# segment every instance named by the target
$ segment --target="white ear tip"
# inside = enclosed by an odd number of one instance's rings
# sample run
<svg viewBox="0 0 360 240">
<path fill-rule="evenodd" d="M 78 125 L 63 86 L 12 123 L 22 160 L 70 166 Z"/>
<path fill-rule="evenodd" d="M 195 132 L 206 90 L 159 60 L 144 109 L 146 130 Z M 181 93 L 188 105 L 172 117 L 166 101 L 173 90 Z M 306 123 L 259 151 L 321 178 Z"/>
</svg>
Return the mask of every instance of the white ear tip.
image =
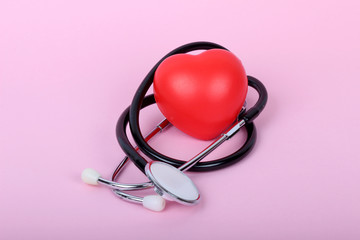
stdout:
<svg viewBox="0 0 360 240">
<path fill-rule="evenodd" d="M 101 176 L 96 170 L 89 168 L 85 169 L 84 169 L 81 175 L 82 181 L 85 183 L 93 185 L 97 185 L 98 184 L 98 180 Z"/>
<path fill-rule="evenodd" d="M 161 196 L 157 195 L 148 195 L 150 196 L 145 196 L 143 199 L 143 205 L 144 207 L 153 211 L 161 211 L 165 208 L 166 202 Z"/>
</svg>

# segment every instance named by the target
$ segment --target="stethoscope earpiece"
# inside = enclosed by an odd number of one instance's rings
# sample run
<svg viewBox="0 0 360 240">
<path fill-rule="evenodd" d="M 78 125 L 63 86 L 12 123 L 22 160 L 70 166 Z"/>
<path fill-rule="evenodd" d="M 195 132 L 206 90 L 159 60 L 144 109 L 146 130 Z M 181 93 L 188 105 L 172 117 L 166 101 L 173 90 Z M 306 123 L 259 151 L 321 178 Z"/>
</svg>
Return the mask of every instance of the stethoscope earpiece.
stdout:
<svg viewBox="0 0 360 240">
<path fill-rule="evenodd" d="M 148 195 L 143 198 L 143 203 L 142 201 L 143 207 L 144 207 L 150 210 L 155 211 L 161 211 L 165 208 L 166 202 L 166 200 L 160 196 L 158 195 Z"/>
<path fill-rule="evenodd" d="M 152 84 L 156 70 L 163 61 L 172 55 L 186 53 L 191 51 L 200 50 L 221 49 L 228 50 L 217 44 L 206 42 L 196 42 L 181 46 L 168 54 L 158 62 L 141 83 L 134 97 L 132 104 L 123 112 L 118 120 L 116 128 L 117 139 L 126 156 L 120 163 L 114 172 L 111 180 L 104 179 L 98 172 L 90 168 L 83 170 L 81 177 L 84 182 L 91 185 L 96 185 L 101 184 L 109 186 L 118 197 L 128 201 L 141 204 L 146 208 L 153 211 L 161 211 L 165 208 L 166 200 L 175 201 L 185 205 L 192 205 L 197 204 L 200 198 L 200 194 L 194 182 L 183 172 L 188 171 L 210 171 L 230 166 L 243 158 L 252 150 L 256 140 L 256 129 L 253 121 L 265 107 L 267 100 L 267 92 L 265 87 L 260 81 L 253 77 L 247 75 L 248 86 L 254 88 L 258 93 L 259 97 L 254 106 L 246 111 L 246 100 L 241 101 L 242 109 L 235 112 L 238 115 L 230 127 L 220 135 L 206 148 L 187 162 L 171 158 L 160 153 L 149 146 L 147 142 L 154 136 L 172 124 L 166 118 L 161 122 L 144 138 L 140 132 L 139 121 L 139 114 L 140 110 L 155 103 L 154 95 L 144 96 Z M 219 159 L 203 162 L 199 162 L 215 149 L 238 132 L 243 126 L 246 130 L 247 138 L 243 146 L 233 153 L 228 156 Z M 117 177 L 129 159 L 149 178 L 149 182 L 134 184 L 124 184 L 116 182 Z M 128 194 L 127 191 L 146 189 L 152 187 L 158 195 L 151 195 L 143 197 Z M 137 146 L 133 147 L 127 136 L 126 129 L 129 123 L 130 129 Z M 138 152 L 140 150 L 152 160 L 149 164 Z M 206 133 L 200 132 L 200 136 L 206 136 Z M 193 125 L 190 129 L 197 129 Z M 245 96 L 242 92 L 241 96 Z"/>
<path fill-rule="evenodd" d="M 81 176 L 83 182 L 90 185 L 98 185 L 98 181 L 101 177 L 100 173 L 99 173 L 95 170 L 91 168 L 87 168 L 83 170 Z"/>
</svg>

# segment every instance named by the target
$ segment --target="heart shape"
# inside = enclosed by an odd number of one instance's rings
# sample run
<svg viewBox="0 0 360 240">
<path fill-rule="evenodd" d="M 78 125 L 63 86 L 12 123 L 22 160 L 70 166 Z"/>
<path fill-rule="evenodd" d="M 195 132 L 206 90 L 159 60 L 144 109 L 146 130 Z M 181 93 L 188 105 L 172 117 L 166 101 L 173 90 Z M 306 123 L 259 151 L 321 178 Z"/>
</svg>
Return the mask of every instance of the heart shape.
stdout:
<svg viewBox="0 0 360 240">
<path fill-rule="evenodd" d="M 187 134 L 196 138 L 204 140 L 209 140 L 215 138 L 225 130 L 234 121 L 241 110 L 246 97 L 248 86 L 247 76 L 241 62 L 235 55 L 228 51 L 220 49 L 212 49 L 203 52 L 197 55 L 183 54 L 178 54 L 171 56 L 163 61 L 156 70 L 154 78 L 154 91 L 155 99 L 160 110 L 167 119 L 176 127 Z"/>
</svg>

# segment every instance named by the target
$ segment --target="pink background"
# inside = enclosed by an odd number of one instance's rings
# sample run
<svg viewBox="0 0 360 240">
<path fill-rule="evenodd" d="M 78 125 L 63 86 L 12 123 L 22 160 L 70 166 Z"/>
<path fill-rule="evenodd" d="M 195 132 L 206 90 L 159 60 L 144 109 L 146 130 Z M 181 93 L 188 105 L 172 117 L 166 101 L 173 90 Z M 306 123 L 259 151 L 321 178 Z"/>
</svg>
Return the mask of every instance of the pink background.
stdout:
<svg viewBox="0 0 360 240">
<path fill-rule="evenodd" d="M 360 153 L 359 149 L 360 121 L 359 99 L 360 49 L 360 5 L 359 1 L 158 1 L 25 1 L 1 0 L 0 5 L 0 194 L 0 239 L 195 239 L 356 239 L 360 239 Z M 86 186 L 80 181 L 82 168 L 93 167 L 108 178 L 123 155 L 116 141 L 114 129 L 118 116 L 130 103 L 137 87 L 151 67 L 166 53 L 179 45 L 198 40 L 208 40 L 224 45 L 236 54 L 242 61 L 248 74 L 258 77 L 268 87 L 269 101 L 264 112 L 256 121 L 259 132 L 255 149 L 244 161 L 230 168 L 210 173 L 190 174 L 201 191 L 203 201 L 193 208 L 170 203 L 163 213 L 150 212 L 135 204 L 129 204 L 118 199 L 106 188 Z M 176 157 L 189 158 L 208 143 L 192 139 L 172 128 L 151 142 L 155 148 Z M 141 114 L 143 132 L 148 132 L 162 117 L 155 106 Z M 220 148 L 212 157 L 223 155 L 235 150 L 244 136 L 243 132 Z M 146 179 L 135 167 L 129 166 L 120 179 L 126 183 Z M 249 103 L 253 102 L 255 95 L 250 94 Z"/>
</svg>

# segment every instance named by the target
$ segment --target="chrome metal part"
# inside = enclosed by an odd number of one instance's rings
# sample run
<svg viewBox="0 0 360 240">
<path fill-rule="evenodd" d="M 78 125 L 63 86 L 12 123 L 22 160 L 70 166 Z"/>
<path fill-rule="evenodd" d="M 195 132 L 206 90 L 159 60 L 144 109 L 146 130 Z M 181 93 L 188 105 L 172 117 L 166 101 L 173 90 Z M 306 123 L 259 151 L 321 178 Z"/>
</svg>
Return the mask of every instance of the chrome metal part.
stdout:
<svg viewBox="0 0 360 240">
<path fill-rule="evenodd" d="M 132 202 L 139 203 L 141 204 L 143 201 L 143 199 L 144 198 L 140 197 L 133 195 L 128 194 L 123 192 L 119 190 L 113 190 L 114 193 L 119 197 L 125 200 Z"/>
<path fill-rule="evenodd" d="M 99 177 L 98 182 L 104 185 L 106 185 L 114 189 L 126 191 L 124 190 L 136 190 L 145 189 L 153 186 L 154 185 L 150 182 L 146 182 L 137 184 L 123 184 L 105 179 L 104 178 L 100 178 Z"/>
<path fill-rule="evenodd" d="M 246 121 L 242 120 L 238 122 L 232 125 L 232 126 L 229 130 L 220 136 L 211 144 L 206 148 L 190 160 L 181 166 L 180 165 L 179 170 L 183 171 L 187 171 L 189 169 L 197 163 L 204 158 L 219 146 L 225 141 L 231 138 L 235 133 L 239 131 L 241 127 L 245 125 L 245 122 Z"/>
</svg>

